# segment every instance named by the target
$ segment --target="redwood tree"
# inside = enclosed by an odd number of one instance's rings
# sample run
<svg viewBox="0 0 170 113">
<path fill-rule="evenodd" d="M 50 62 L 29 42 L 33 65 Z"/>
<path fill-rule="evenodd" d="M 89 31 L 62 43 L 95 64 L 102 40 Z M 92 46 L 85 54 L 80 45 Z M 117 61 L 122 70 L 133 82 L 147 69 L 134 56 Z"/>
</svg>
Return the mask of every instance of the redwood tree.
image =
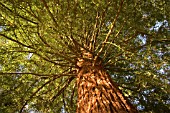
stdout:
<svg viewBox="0 0 170 113">
<path fill-rule="evenodd" d="M 149 112 L 168 113 L 170 109 L 169 104 L 170 97 L 169 94 L 169 71 L 170 67 L 169 56 L 170 33 L 169 29 L 170 9 L 170 4 L 169 0 L 150 0 L 146 1 L 136 0 L 1 0 L 0 3 L 0 90 L 0 112 L 10 113 L 13 112 L 27 112 L 34 111 L 54 113 L 66 112 L 71 113 L 137 113 L 138 111 Z"/>
</svg>

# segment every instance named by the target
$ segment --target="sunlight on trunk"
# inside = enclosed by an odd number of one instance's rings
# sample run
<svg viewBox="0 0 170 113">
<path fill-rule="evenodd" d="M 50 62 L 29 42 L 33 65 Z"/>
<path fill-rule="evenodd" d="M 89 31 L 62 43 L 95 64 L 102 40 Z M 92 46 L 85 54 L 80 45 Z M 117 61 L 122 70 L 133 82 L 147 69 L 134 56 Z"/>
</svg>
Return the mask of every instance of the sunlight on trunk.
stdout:
<svg viewBox="0 0 170 113">
<path fill-rule="evenodd" d="M 101 65 L 91 66 L 91 63 L 89 62 L 83 62 L 80 69 L 79 70 L 77 79 L 78 91 L 78 98 L 77 113 L 137 113 L 137 111 L 125 98 L 121 92 L 118 88 L 118 86 L 114 83 L 106 72 Z"/>
</svg>

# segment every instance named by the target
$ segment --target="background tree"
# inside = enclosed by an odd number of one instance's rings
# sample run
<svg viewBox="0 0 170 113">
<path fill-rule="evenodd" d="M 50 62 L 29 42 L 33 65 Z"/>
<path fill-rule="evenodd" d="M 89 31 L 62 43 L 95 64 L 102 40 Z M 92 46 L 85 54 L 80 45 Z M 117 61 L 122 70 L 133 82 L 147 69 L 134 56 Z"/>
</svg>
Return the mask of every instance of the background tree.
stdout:
<svg viewBox="0 0 170 113">
<path fill-rule="evenodd" d="M 76 112 L 77 94 L 82 92 L 76 87 L 82 85 L 87 88 L 87 79 L 84 84 L 80 76 L 90 72 L 94 74 L 93 70 L 90 66 L 96 67 L 97 72 L 104 73 L 95 75 L 94 77 L 102 75 L 110 76 L 113 81 L 112 85 L 117 83 L 124 94 L 141 112 L 157 112 L 168 113 L 170 110 L 170 92 L 169 88 L 170 80 L 169 75 L 170 63 L 169 59 L 170 41 L 169 20 L 170 4 L 169 0 L 148 0 L 146 1 L 134 0 L 73 0 L 6 0 L 1 0 L 0 3 L 0 86 L 0 112 L 10 113 L 13 112 L 28 112 L 30 111 L 53 112 L 57 113 L 62 112 L 67 112 L 72 113 Z"/>
</svg>

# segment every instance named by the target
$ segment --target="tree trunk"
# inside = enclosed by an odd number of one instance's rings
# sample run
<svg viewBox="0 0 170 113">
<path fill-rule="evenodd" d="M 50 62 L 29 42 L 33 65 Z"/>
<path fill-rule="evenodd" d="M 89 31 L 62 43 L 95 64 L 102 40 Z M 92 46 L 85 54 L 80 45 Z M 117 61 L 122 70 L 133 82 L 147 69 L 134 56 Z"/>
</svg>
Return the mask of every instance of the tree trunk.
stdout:
<svg viewBox="0 0 170 113">
<path fill-rule="evenodd" d="M 96 66 L 92 66 L 92 63 L 86 61 L 85 63 L 82 59 L 81 63 L 81 65 L 79 61 L 79 66 L 80 68 L 78 72 L 77 82 L 78 90 L 78 96 L 77 109 L 77 113 L 137 113 L 137 111 L 125 98 L 122 93 L 118 88 L 118 86 L 114 83 L 106 72 L 103 68 L 101 64 L 95 65 Z"/>
</svg>

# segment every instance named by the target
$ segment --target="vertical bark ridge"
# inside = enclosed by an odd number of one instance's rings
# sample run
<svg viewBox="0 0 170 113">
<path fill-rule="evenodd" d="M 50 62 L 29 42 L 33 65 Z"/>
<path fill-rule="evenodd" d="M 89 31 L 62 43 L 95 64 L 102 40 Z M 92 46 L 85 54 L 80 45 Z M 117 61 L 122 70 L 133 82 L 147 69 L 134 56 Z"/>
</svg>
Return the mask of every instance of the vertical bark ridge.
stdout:
<svg viewBox="0 0 170 113">
<path fill-rule="evenodd" d="M 78 98 L 77 113 L 137 113 L 137 111 L 125 98 L 121 92 L 118 88 L 118 86 L 114 83 L 106 72 L 102 67 L 103 66 L 99 65 L 92 66 L 90 62 L 83 62 L 79 69 L 77 78 L 78 94 Z"/>
</svg>

